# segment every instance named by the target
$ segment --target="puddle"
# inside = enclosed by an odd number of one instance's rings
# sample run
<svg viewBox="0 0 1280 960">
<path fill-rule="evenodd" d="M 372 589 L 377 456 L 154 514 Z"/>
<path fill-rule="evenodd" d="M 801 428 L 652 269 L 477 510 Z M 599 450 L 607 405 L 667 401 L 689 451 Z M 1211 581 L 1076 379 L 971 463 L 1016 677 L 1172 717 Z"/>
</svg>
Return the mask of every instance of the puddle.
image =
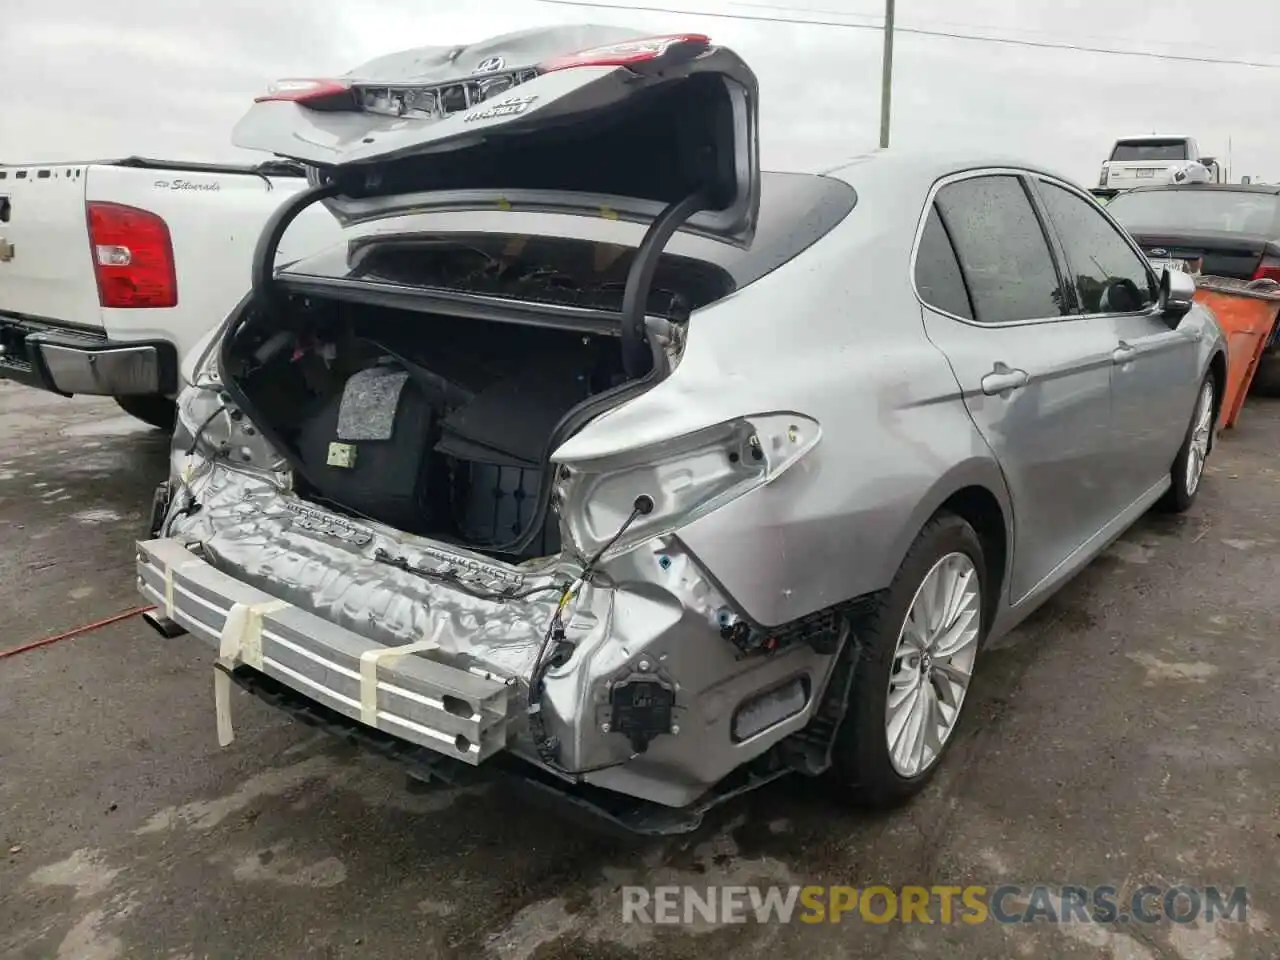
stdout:
<svg viewBox="0 0 1280 960">
<path fill-rule="evenodd" d="M 126 518 L 121 514 L 113 510 L 105 508 L 92 508 L 72 514 L 72 519 L 85 524 L 96 524 L 122 521 Z"/>
<path fill-rule="evenodd" d="M 151 427 L 130 416 L 126 415 L 65 427 L 60 432 L 60 436 L 73 437 L 121 436 L 137 434 L 147 434 L 157 432 Z"/>
</svg>

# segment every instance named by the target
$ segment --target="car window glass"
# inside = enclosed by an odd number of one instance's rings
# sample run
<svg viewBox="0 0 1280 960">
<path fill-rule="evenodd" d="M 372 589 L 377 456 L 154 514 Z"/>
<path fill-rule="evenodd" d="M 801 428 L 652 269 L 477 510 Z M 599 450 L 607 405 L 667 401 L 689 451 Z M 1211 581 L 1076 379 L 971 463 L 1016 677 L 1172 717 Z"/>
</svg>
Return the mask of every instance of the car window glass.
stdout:
<svg viewBox="0 0 1280 960">
<path fill-rule="evenodd" d="M 1136 253 L 1093 203 L 1055 184 L 1041 181 L 1040 185 L 1046 208 L 1062 243 L 1080 300 L 1081 311 L 1085 313 L 1117 313 L 1138 311 L 1155 302 L 1156 290 L 1144 259 Z"/>
<path fill-rule="evenodd" d="M 931 206 L 917 254 L 915 280 L 920 297 L 929 306 L 966 319 L 973 319 L 971 307 L 955 252 L 935 208 Z"/>
<path fill-rule="evenodd" d="M 1187 143 L 1183 140 L 1149 140 L 1136 142 L 1120 142 L 1115 145 L 1110 160 L 1123 162 L 1183 160 L 1187 159 Z"/>
<path fill-rule="evenodd" d="M 1151 190 L 1147 189 L 1119 195 L 1108 206 L 1108 212 L 1127 229 L 1135 233 L 1141 232 L 1213 230 L 1229 233 L 1249 233 L 1280 236 L 1280 196 L 1264 192 L 1221 190 L 1204 191 L 1196 186 Z"/>
<path fill-rule="evenodd" d="M 1070 305 L 1059 289 L 1059 280 L 1041 224 L 1018 177 L 996 174 L 948 184 L 937 193 L 937 205 L 957 253 L 972 301 L 975 321 L 986 323 L 999 323 L 1060 316 L 1070 313 Z"/>
</svg>

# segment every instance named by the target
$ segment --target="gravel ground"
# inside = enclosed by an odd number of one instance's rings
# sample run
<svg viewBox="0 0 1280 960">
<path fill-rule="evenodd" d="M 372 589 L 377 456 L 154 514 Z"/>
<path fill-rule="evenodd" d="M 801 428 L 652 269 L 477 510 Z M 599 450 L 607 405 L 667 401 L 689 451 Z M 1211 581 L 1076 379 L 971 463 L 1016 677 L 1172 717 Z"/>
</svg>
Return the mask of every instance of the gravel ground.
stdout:
<svg viewBox="0 0 1280 960">
<path fill-rule="evenodd" d="M 787 780 L 716 812 L 698 835 L 661 841 L 605 839 L 497 787 L 411 793 L 397 769 L 314 733 L 241 694 L 236 703 L 238 740 L 224 751 L 215 744 L 209 651 L 188 638 L 164 641 L 135 618 L 0 663 L 0 956 L 25 958 L 370 957 L 522 959 L 804 955 L 807 960 L 858 957 L 1110 957 L 1116 960 L 1271 960 L 1280 954 L 1280 608 L 1273 598 L 1280 575 L 1280 477 L 1272 454 L 1280 445 L 1280 404 L 1254 399 L 1215 453 L 1200 503 L 1187 518 L 1144 520 L 1029 622 L 984 657 L 962 737 L 930 789 L 905 811 L 875 819 L 841 810 L 810 781 Z M 136 605 L 131 548 L 165 468 L 165 440 L 104 402 L 55 398 L 0 384 L 0 574 L 7 613 L 2 647 L 60 632 Z M 647 926 L 621 923 L 621 885 L 900 884 L 1247 885 L 1250 903 L 1244 922 L 1129 924 L 841 924 Z"/>
</svg>

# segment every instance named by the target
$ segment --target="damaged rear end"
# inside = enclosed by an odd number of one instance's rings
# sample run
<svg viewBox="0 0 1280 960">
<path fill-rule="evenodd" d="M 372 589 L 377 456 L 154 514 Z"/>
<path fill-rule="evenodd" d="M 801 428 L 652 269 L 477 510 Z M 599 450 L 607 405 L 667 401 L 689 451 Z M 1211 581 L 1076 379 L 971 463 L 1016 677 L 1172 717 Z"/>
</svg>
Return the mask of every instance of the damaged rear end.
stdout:
<svg viewBox="0 0 1280 960">
<path fill-rule="evenodd" d="M 840 618 L 828 612 L 778 630 L 756 627 L 680 544 L 678 528 L 785 472 L 819 440 L 817 423 L 784 411 L 714 423 L 658 441 L 609 437 L 608 414 L 665 381 L 678 366 L 693 314 L 736 293 L 751 273 L 726 252 L 751 248 L 760 205 L 755 77 L 737 56 L 701 37 L 647 38 L 576 28 L 399 59 L 340 81 L 296 81 L 259 102 L 237 129 L 237 142 L 312 164 L 314 188 L 263 233 L 254 288 L 209 347 L 181 401 L 171 480 L 158 499 L 153 539 L 139 545 L 140 589 L 158 605 L 161 627 L 200 634 L 217 645 L 220 740 L 231 741 L 229 690 L 233 681 L 373 740 L 474 767 L 502 753 L 568 793 L 588 783 L 628 802 L 698 810 L 730 777 L 806 727 L 819 709 L 844 639 Z M 324 202 L 351 230 L 342 248 L 271 273 L 275 244 L 306 202 Z M 799 252 L 853 206 L 823 186 L 805 230 L 787 227 L 760 272 Z M 512 82 L 482 99 L 476 72 Z M 585 31 L 608 45 L 574 53 Z M 756 780 L 786 768 L 771 754 Z"/>
</svg>

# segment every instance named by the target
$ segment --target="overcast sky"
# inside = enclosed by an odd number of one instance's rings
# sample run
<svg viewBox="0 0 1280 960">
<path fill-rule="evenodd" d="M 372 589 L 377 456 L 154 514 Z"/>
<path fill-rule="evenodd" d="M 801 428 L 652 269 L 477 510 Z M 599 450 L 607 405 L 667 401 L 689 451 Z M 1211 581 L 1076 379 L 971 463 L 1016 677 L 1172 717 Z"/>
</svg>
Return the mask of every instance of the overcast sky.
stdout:
<svg viewBox="0 0 1280 960">
<path fill-rule="evenodd" d="M 555 6 L 532 0 L 265 0 L 125 0 L 4 0 L 0 42 L 0 163 L 136 155 L 178 159 L 238 159 L 251 156 L 230 146 L 230 128 L 271 78 L 341 73 L 372 57 L 411 46 L 462 43 L 529 26 L 568 22 L 612 23 L 658 32 L 698 29 L 741 53 L 761 77 L 765 165 L 811 168 L 874 148 L 879 135 L 880 32 L 627 10 L 616 0 L 601 0 L 610 10 Z M 1091 186 L 1112 140 L 1121 135 L 1157 132 L 1193 134 L 1206 152 L 1226 158 L 1230 139 L 1234 173 L 1280 181 L 1280 128 L 1273 122 L 1280 95 L 1280 5 L 1266 0 L 1161 0 L 1160 4 L 1098 0 L 898 0 L 899 26 L 1185 55 L 1257 60 L 1278 64 L 1274 69 L 1155 60 L 900 34 L 896 45 L 892 146 L 946 145 L 1018 155 L 1053 166 Z M 639 0 L 637 5 L 871 23 L 884 11 L 880 0 Z"/>
</svg>

